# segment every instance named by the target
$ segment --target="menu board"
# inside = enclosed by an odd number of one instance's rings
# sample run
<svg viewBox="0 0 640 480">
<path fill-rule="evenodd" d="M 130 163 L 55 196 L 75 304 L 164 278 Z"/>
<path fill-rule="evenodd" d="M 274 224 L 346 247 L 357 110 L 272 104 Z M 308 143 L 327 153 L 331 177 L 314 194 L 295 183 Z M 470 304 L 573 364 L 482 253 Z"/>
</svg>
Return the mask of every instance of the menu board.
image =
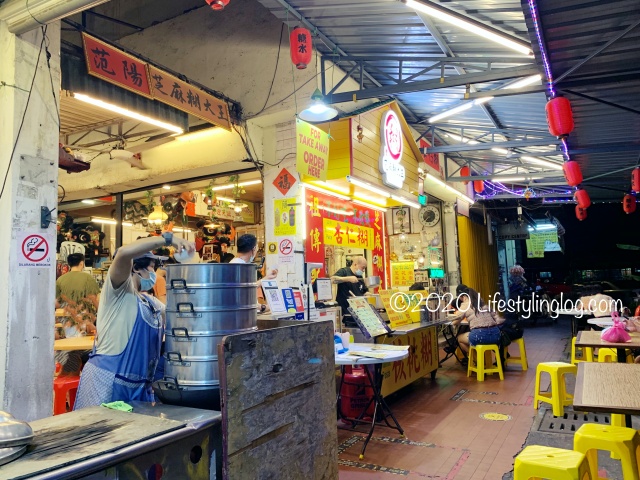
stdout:
<svg viewBox="0 0 640 480">
<path fill-rule="evenodd" d="M 407 262 L 391 262 L 391 287 L 409 286 L 413 285 L 415 281 L 414 262 L 411 261 Z"/>
<path fill-rule="evenodd" d="M 392 332 L 391 328 L 389 328 L 372 305 L 368 301 L 367 297 L 356 297 L 348 299 L 349 307 L 348 309 L 354 319 L 358 325 L 364 336 L 368 339 Z"/>
<path fill-rule="evenodd" d="M 392 328 L 413 323 L 417 323 L 421 321 L 421 313 L 426 307 L 425 302 L 429 294 L 426 290 L 416 291 L 400 292 L 396 290 L 380 290 L 379 295 L 387 314 Z"/>
</svg>

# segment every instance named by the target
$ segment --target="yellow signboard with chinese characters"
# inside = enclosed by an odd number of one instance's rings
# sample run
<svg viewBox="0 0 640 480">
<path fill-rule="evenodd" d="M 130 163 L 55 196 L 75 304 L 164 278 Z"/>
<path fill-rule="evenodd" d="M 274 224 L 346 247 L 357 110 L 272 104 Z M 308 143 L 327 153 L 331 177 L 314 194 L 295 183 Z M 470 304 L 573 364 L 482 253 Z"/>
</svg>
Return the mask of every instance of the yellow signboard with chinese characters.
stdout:
<svg viewBox="0 0 640 480">
<path fill-rule="evenodd" d="M 296 205 L 297 199 L 293 197 L 291 198 L 287 198 L 274 200 L 274 206 L 273 210 L 274 218 L 274 236 L 295 236 L 297 231 L 296 223 L 299 219 L 296 210 Z"/>
<path fill-rule="evenodd" d="M 373 250 L 375 245 L 374 228 L 359 225 L 355 225 L 326 218 L 323 218 L 324 244 Z"/>
<path fill-rule="evenodd" d="M 544 251 L 561 251 L 558 242 L 558 237 L 557 232 L 555 229 L 554 231 L 534 233 L 530 233 L 530 238 L 526 240 L 527 252 L 527 258 L 539 258 L 544 257 Z"/>
<path fill-rule="evenodd" d="M 391 262 L 391 287 L 407 286 L 411 286 L 415 283 L 414 262 L 411 261 L 407 262 Z"/>
<path fill-rule="evenodd" d="M 411 323 L 409 302 L 409 298 L 394 290 L 379 290 L 378 293 L 385 309 L 392 328 Z"/>
<path fill-rule="evenodd" d="M 329 151 L 329 135 L 322 130 L 297 118 L 296 123 L 296 169 L 300 174 L 318 179 L 325 182 L 327 178 Z"/>
</svg>

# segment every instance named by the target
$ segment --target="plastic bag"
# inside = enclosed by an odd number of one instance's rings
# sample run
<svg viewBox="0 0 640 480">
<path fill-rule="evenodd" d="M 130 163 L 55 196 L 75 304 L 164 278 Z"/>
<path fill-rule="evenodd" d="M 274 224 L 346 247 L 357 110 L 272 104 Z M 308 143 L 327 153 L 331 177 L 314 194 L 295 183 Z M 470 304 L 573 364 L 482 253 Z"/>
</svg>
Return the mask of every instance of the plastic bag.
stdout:
<svg viewBox="0 0 640 480">
<path fill-rule="evenodd" d="M 631 341 L 631 337 L 625 329 L 625 327 L 622 321 L 620 321 L 617 312 L 612 312 L 613 326 L 609 327 L 602 331 L 601 335 L 601 339 L 608 342 L 615 343 L 623 343 Z"/>
</svg>

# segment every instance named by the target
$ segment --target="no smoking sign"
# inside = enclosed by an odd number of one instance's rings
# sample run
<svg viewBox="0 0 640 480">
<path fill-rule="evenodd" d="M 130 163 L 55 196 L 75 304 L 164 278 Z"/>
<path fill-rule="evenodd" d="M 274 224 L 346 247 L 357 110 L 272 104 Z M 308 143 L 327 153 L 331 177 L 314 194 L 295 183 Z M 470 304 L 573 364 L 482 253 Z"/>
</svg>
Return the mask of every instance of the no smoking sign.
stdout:
<svg viewBox="0 0 640 480">
<path fill-rule="evenodd" d="M 293 263 L 294 259 L 294 248 L 293 239 L 289 238 L 285 238 L 280 241 L 278 247 L 278 261 L 280 264 L 289 263 Z"/>
<path fill-rule="evenodd" d="M 18 237 L 20 248 L 18 256 L 18 266 L 23 267 L 51 267 L 51 259 L 49 241 L 43 236 L 39 234 L 29 233 L 24 232 Z"/>
</svg>

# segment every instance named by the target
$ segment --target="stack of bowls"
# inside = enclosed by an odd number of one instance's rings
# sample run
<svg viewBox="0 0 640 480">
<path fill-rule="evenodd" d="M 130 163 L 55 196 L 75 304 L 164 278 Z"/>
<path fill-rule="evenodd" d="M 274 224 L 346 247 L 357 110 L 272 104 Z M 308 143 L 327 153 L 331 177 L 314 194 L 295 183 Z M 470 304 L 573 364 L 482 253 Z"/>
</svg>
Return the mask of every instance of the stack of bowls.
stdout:
<svg viewBox="0 0 640 480">
<path fill-rule="evenodd" d="M 26 452 L 27 447 L 34 435 L 32 430 L 28 423 L 21 421 L 15 419 L 11 414 L 0 411 L 0 465 L 3 465 L 16 459 Z"/>
</svg>

